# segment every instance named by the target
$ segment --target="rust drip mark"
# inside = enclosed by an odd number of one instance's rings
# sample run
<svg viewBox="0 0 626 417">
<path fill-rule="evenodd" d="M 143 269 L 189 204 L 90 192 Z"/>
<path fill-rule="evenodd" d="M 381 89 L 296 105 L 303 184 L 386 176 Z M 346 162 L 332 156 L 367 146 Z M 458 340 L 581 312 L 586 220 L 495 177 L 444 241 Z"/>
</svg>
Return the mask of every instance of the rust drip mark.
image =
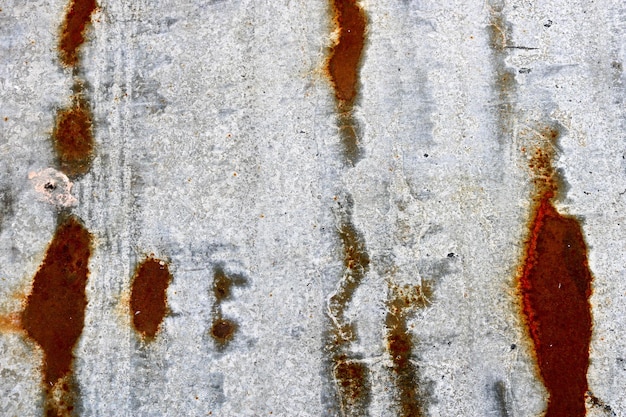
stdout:
<svg viewBox="0 0 626 417">
<path fill-rule="evenodd" d="M 60 110 L 56 117 L 56 125 L 52 136 L 54 149 L 57 157 L 59 168 L 62 171 L 70 178 L 75 178 L 86 173 L 90 168 L 95 146 L 92 130 L 92 116 L 88 104 L 79 90 L 73 99 L 73 103 L 72 107 Z"/>
<path fill-rule="evenodd" d="M 85 289 L 89 273 L 88 264 L 92 249 L 92 237 L 75 215 L 71 215 L 61 221 L 49 246 L 42 264 L 35 276 L 31 293 L 27 298 L 26 306 L 21 315 L 21 322 L 26 334 L 40 346 L 44 353 L 43 370 L 43 382 L 46 394 L 46 415 L 51 416 L 72 415 L 76 389 L 72 380 L 73 349 L 83 330 L 85 310 L 87 305 Z"/>
<path fill-rule="evenodd" d="M 424 400 L 419 388 L 420 384 L 418 369 L 411 360 L 414 348 L 413 343 L 407 324 L 408 315 L 417 308 L 423 308 L 427 306 L 432 296 L 432 288 L 429 282 L 423 280 L 422 285 L 399 288 L 391 287 L 392 296 L 388 302 L 388 312 L 386 317 L 387 335 L 387 347 L 393 363 L 393 368 L 397 390 L 396 399 L 399 409 L 399 417 L 419 417 L 424 415 L 425 407 Z"/>
<path fill-rule="evenodd" d="M 338 288 L 328 301 L 328 313 L 331 319 L 332 325 L 330 332 L 330 339 L 327 346 L 332 364 L 332 376 L 335 381 L 341 409 L 345 415 L 366 415 L 370 400 L 371 388 L 368 380 L 369 372 L 366 366 L 357 358 L 351 357 L 349 353 L 351 343 L 356 340 L 356 328 L 345 317 L 345 311 L 366 274 L 369 268 L 370 259 L 362 237 L 352 223 L 350 214 L 347 213 L 338 228 L 338 234 L 342 244 L 344 273 Z"/>
<path fill-rule="evenodd" d="M 145 339 L 149 341 L 154 339 L 167 312 L 167 289 L 172 279 L 167 262 L 152 257 L 148 257 L 137 267 L 132 284 L 130 302 L 130 311 L 135 330 Z"/>
<path fill-rule="evenodd" d="M 61 28 L 60 41 L 58 46 L 60 59 L 65 66 L 73 67 L 77 65 L 79 48 L 85 42 L 85 33 L 91 21 L 91 16 L 97 7 L 96 0 L 72 0 L 68 7 L 64 22 Z"/>
<path fill-rule="evenodd" d="M 223 317 L 222 308 L 223 301 L 231 300 L 233 287 L 242 287 L 247 285 L 247 279 L 243 276 L 235 274 L 227 274 L 224 270 L 222 266 L 219 265 L 214 268 L 213 291 L 216 300 L 213 308 L 213 320 L 210 333 L 216 344 L 217 349 L 222 351 L 226 348 L 233 338 L 238 329 L 238 325 L 233 321 Z"/>
<path fill-rule="evenodd" d="M 535 174 L 535 204 L 529 228 L 529 235 L 519 281 L 523 312 L 536 356 L 540 375 L 549 395 L 546 417 L 573 417 L 585 415 L 585 394 L 588 390 L 587 371 L 589 364 L 589 348 L 592 331 L 591 306 L 589 300 L 591 293 L 592 275 L 588 265 L 587 249 L 579 221 L 573 217 L 560 214 L 554 206 L 553 202 L 560 190 L 561 180 L 551 165 L 560 133 L 556 128 L 548 127 L 538 132 L 540 140 L 530 165 Z"/>
<path fill-rule="evenodd" d="M 333 86 L 337 102 L 338 120 L 338 125 L 343 142 L 344 150 L 347 159 L 354 164 L 361 158 L 358 136 L 358 128 L 353 116 L 353 106 L 358 95 L 359 71 L 365 40 L 365 32 L 367 21 L 365 13 L 355 0 L 332 0 L 333 19 L 338 29 L 338 41 L 331 49 L 329 58 L 326 65 L 326 70 Z"/>
</svg>

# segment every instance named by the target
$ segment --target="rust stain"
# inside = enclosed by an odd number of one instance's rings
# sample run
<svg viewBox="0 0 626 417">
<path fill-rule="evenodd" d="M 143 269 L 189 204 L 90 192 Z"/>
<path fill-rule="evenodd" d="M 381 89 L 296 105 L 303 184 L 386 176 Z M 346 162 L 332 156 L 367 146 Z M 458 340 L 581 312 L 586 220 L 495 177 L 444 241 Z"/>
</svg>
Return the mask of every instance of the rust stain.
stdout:
<svg viewBox="0 0 626 417">
<path fill-rule="evenodd" d="M 219 265 L 214 268 L 213 291 L 216 300 L 213 309 L 213 319 L 210 334 L 214 340 L 219 351 L 223 351 L 233 339 L 238 329 L 238 325 L 233 321 L 223 317 L 222 308 L 222 302 L 232 299 L 232 289 L 237 286 L 240 287 L 247 285 L 247 279 L 243 276 L 236 274 L 227 274 L 224 270 L 222 266 Z"/>
<path fill-rule="evenodd" d="M 42 264 L 34 278 L 33 287 L 21 316 L 21 322 L 26 334 L 40 346 L 44 353 L 43 370 L 43 379 L 46 395 L 46 416 L 72 415 L 75 389 L 72 379 L 73 350 L 83 330 L 85 310 L 87 303 L 85 289 L 89 273 L 88 264 L 92 249 L 92 237 L 76 216 L 70 215 L 61 221 L 49 246 Z"/>
<path fill-rule="evenodd" d="M 152 257 L 148 257 L 138 265 L 132 284 L 130 299 L 130 311 L 134 327 L 137 332 L 141 334 L 143 338 L 149 341 L 155 337 L 167 312 L 167 289 L 172 279 L 167 262 Z"/>
<path fill-rule="evenodd" d="M 522 302 L 522 309 L 537 360 L 538 370 L 549 395 L 546 417 L 573 417 L 585 415 L 585 394 L 588 390 L 587 371 L 589 364 L 589 348 L 592 331 L 591 306 L 589 300 L 591 293 L 592 276 L 588 263 L 587 249 L 580 223 L 576 218 L 558 213 L 554 205 L 554 200 L 562 187 L 561 180 L 551 165 L 555 155 L 559 131 L 551 126 L 538 131 L 539 143 L 531 160 L 530 166 L 534 173 L 535 195 L 527 242 L 518 284 Z"/>
<path fill-rule="evenodd" d="M 74 67 L 78 62 L 78 54 L 80 46 L 84 43 L 86 30 L 91 21 L 91 15 L 96 10 L 97 5 L 95 0 L 72 0 L 68 7 L 64 22 L 61 28 L 60 40 L 58 48 L 61 61 L 65 66 Z"/>
<path fill-rule="evenodd" d="M 367 21 L 365 13 L 355 0 L 332 0 L 332 7 L 333 19 L 338 29 L 338 39 L 336 43 L 331 49 L 326 65 L 326 70 L 333 86 L 337 102 L 338 120 L 338 125 L 343 142 L 346 158 L 353 164 L 357 162 L 361 155 L 358 138 L 358 128 L 353 116 L 353 106 L 358 95 L 359 75 L 359 67 L 362 59 Z"/>
<path fill-rule="evenodd" d="M 220 265 L 219 266 L 215 268 L 214 273 L 213 290 L 216 301 L 219 304 L 226 300 L 230 300 L 232 296 L 232 288 L 236 286 L 245 286 L 247 282 L 246 278 L 240 275 L 234 274 L 227 274 Z"/>
<path fill-rule="evenodd" d="M 220 316 L 214 320 L 211 329 L 211 335 L 214 339 L 217 344 L 222 348 L 226 347 L 226 346 L 233 338 L 238 326 L 233 322 L 231 320 L 225 319 Z"/>
<path fill-rule="evenodd" d="M 327 65 L 327 69 L 334 87 L 336 98 L 347 105 L 352 105 L 357 95 L 358 75 L 358 68 L 360 63 L 365 40 L 366 17 L 364 12 L 355 0 L 332 0 L 332 7 L 335 21 L 339 30 L 339 37 L 336 45 L 332 47 Z"/>
<path fill-rule="evenodd" d="M 356 290 L 365 276 L 369 268 L 370 260 L 363 239 L 352 223 L 350 215 L 347 214 L 339 225 L 338 233 L 342 246 L 343 255 L 344 275 L 337 290 L 329 300 L 328 309 L 332 324 L 327 348 L 332 366 L 332 373 L 336 386 L 339 405 L 345 415 L 367 415 L 371 394 L 368 369 L 357 357 L 350 356 L 350 346 L 357 338 L 355 326 L 345 318 L 345 311 L 352 299 Z"/>
<path fill-rule="evenodd" d="M 424 416 L 425 406 L 419 387 L 420 385 L 418 369 L 411 361 L 414 348 L 413 342 L 407 324 L 407 318 L 412 311 L 417 308 L 423 308 L 427 306 L 432 296 L 432 286 L 425 280 L 422 285 L 405 287 L 400 289 L 392 286 L 391 290 L 392 296 L 388 302 L 388 312 L 386 317 L 387 335 L 387 347 L 393 363 L 393 371 L 395 375 L 395 383 L 397 388 L 396 399 L 398 405 L 400 417 L 417 417 Z"/>
<path fill-rule="evenodd" d="M 56 117 L 56 125 L 52 137 L 53 145 L 57 158 L 59 167 L 68 177 L 73 178 L 84 174 L 90 169 L 95 145 L 92 130 L 92 116 L 87 102 L 83 98 L 79 90 L 74 97 L 72 107 L 60 110 Z"/>
<path fill-rule="evenodd" d="M 0 315 L 0 332 L 5 333 L 18 333 L 23 331 L 21 320 L 21 313 L 11 313 L 4 315 Z"/>
<path fill-rule="evenodd" d="M 344 398 L 344 404 L 350 406 L 357 404 L 362 403 L 364 399 L 369 397 L 370 391 L 369 383 L 367 383 L 368 371 L 364 364 L 356 361 L 353 361 L 345 355 L 340 355 L 337 359 L 334 374 Z M 354 415 L 354 409 L 349 413 Z"/>
</svg>

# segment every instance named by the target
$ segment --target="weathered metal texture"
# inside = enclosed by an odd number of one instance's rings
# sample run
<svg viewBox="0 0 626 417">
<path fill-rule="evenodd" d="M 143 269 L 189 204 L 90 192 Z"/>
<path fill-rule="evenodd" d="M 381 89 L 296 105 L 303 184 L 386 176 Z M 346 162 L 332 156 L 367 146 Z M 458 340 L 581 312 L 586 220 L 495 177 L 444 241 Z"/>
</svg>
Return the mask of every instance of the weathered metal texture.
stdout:
<svg viewBox="0 0 626 417">
<path fill-rule="evenodd" d="M 8 0 L 0 10 L 0 415 L 171 416 L 320 416 L 540 416 L 560 398 L 551 367 L 540 369 L 545 341 L 561 333 L 544 334 L 573 308 L 592 321 L 590 347 L 580 340 L 576 365 L 580 371 L 587 365 L 585 404 L 587 416 L 626 415 L 626 278 L 624 226 L 626 202 L 624 76 L 626 7 L 618 2 L 428 1 L 116 1 L 87 2 L 83 12 L 69 17 L 73 6 L 66 0 L 24 2 Z M 83 328 L 71 350 L 70 393 L 46 387 L 45 342 L 28 329 L 34 316 L 49 327 L 83 316 L 60 308 L 54 318 L 32 309 L 48 305 L 35 295 L 43 277 L 55 276 L 86 281 Z M 549 246 L 559 234 L 543 224 L 546 215 L 572 232 L 583 269 L 565 270 L 540 257 L 540 247 L 557 248 L 548 254 L 566 253 L 567 246 Z M 567 279 L 565 290 L 580 297 L 576 308 L 564 297 L 562 316 L 537 304 L 559 295 L 529 292 L 544 271 L 556 271 Z M 80 253 L 53 258 L 51 252 L 66 253 L 60 239 L 67 218 L 91 242 Z M 349 56 L 348 88 L 332 73 L 342 52 Z M 154 263 L 159 288 L 137 281 L 145 261 Z M 156 307 L 133 301 L 133 281 L 148 292 Z M 348 29 L 365 26 L 362 51 L 336 45 L 361 39 Z M 143 311 L 155 311 L 146 329 L 134 317 Z M 68 38 L 61 29 L 74 18 L 76 30 Z M 552 180 L 559 195 L 541 194 Z M 588 327 L 582 319 L 575 330 L 586 336 Z M 538 166 L 537 150 L 548 156 Z M 341 11 L 357 17 L 341 20 Z"/>
</svg>

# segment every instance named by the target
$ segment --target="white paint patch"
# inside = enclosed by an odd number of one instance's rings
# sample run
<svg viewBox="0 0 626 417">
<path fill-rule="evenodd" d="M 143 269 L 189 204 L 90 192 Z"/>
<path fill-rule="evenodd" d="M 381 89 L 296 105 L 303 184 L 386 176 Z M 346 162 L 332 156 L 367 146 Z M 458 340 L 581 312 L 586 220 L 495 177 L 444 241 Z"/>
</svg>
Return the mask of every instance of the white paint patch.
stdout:
<svg viewBox="0 0 626 417">
<path fill-rule="evenodd" d="M 52 168 L 47 168 L 37 172 L 30 172 L 28 176 L 32 183 L 35 190 L 43 199 L 51 204 L 62 207 L 68 207 L 75 206 L 78 201 L 75 197 L 71 195 L 71 191 L 73 184 L 66 175 L 62 172 Z"/>
</svg>

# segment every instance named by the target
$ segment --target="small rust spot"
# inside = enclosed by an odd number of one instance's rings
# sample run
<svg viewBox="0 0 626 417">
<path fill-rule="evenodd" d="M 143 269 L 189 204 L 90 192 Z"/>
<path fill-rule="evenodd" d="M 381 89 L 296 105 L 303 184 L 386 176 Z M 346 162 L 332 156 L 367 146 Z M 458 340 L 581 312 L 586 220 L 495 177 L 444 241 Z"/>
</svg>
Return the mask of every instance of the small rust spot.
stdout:
<svg viewBox="0 0 626 417">
<path fill-rule="evenodd" d="M 238 326 L 233 322 L 227 319 L 219 317 L 215 320 L 211 328 L 211 335 L 214 339 L 217 344 L 221 347 L 225 347 L 233 338 Z"/>
<path fill-rule="evenodd" d="M 78 61 L 78 53 L 80 46 L 84 43 L 86 30 L 91 21 L 91 15 L 96 10 L 97 5 L 95 0 L 72 0 L 68 7 L 64 22 L 61 28 L 59 47 L 59 54 L 61 61 L 65 66 L 74 67 Z"/>
<path fill-rule="evenodd" d="M 130 311 L 135 329 L 145 338 L 149 340 L 153 339 L 157 333 L 167 311 L 167 289 L 172 278 L 167 262 L 151 257 L 147 257 L 137 268 L 132 284 L 130 302 Z"/>
<path fill-rule="evenodd" d="M 224 301 L 231 299 L 232 293 L 232 288 L 235 286 L 245 286 L 247 282 L 246 278 L 240 275 L 234 274 L 227 274 L 220 265 L 214 271 L 213 292 L 217 303 L 220 304 Z"/>
<path fill-rule="evenodd" d="M 425 281 L 421 285 L 398 288 L 392 286 L 391 290 L 392 296 L 388 302 L 388 312 L 386 317 L 387 335 L 387 347 L 393 363 L 393 371 L 395 375 L 395 383 L 397 388 L 396 399 L 399 409 L 399 417 L 418 417 L 424 415 L 425 405 L 421 394 L 418 368 L 410 361 L 413 354 L 413 342 L 407 324 L 407 319 L 410 312 L 417 308 L 423 308 L 427 306 L 432 295 L 432 288 L 429 282 Z"/>
<path fill-rule="evenodd" d="M 338 125 L 344 148 L 346 159 L 353 164 L 357 162 L 361 156 L 358 137 L 358 127 L 353 115 L 353 106 L 358 95 L 359 75 L 359 67 L 362 59 L 367 21 L 364 11 L 355 0 L 332 0 L 333 19 L 338 29 L 338 41 L 331 49 L 326 66 L 326 70 L 333 86 L 337 103 Z"/>
<path fill-rule="evenodd" d="M 74 102 L 72 107 L 60 110 L 56 118 L 56 125 L 52 137 L 53 145 L 58 161 L 59 169 L 65 173 L 68 177 L 73 178 L 85 174 L 90 168 L 95 144 L 92 131 L 92 118 L 88 103 L 82 97 L 80 92 L 74 96 Z"/>
<path fill-rule="evenodd" d="M 92 237 L 75 215 L 62 219 L 48 248 L 44 260 L 34 278 L 32 290 L 27 299 L 26 306 L 22 313 L 21 323 L 28 336 L 40 346 L 44 353 L 43 370 L 43 382 L 47 398 L 46 403 L 46 416 L 71 415 L 75 393 L 72 382 L 72 375 L 73 349 L 83 330 L 85 310 L 87 303 L 85 289 L 89 273 L 88 264 L 92 249 Z"/>
<path fill-rule="evenodd" d="M 537 131 L 539 142 L 530 164 L 534 173 L 535 197 L 532 217 L 518 284 L 522 302 L 522 309 L 537 360 L 539 373 L 549 394 L 546 417 L 573 417 L 585 415 L 585 394 L 588 390 L 587 371 L 589 364 L 589 348 L 592 331 L 591 306 L 589 300 L 592 290 L 592 276 L 588 263 L 587 249 L 580 223 L 576 218 L 560 214 L 552 203 L 561 190 L 561 180 L 552 166 L 559 131 L 551 126 Z"/>
</svg>

